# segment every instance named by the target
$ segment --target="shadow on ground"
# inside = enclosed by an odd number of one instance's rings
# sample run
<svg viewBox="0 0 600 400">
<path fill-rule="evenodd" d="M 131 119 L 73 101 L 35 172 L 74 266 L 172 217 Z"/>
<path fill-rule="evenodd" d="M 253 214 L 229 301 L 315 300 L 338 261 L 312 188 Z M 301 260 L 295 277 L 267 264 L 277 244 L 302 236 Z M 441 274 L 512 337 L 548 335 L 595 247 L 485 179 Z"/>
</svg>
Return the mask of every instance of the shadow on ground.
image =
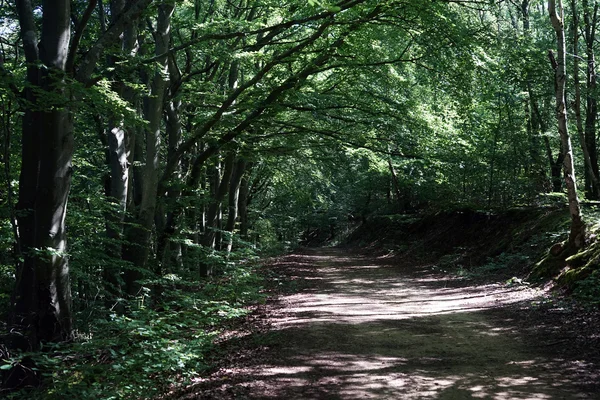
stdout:
<svg viewBox="0 0 600 400">
<path fill-rule="evenodd" d="M 385 260 L 349 254 L 339 249 L 323 249 L 286 257 L 273 266 L 296 280 L 301 280 L 303 288 L 300 292 L 282 296 L 269 306 L 269 329 L 259 334 L 241 334 L 230 339 L 227 345 L 238 351 L 229 364 L 207 379 L 200 379 L 179 398 L 302 399 L 563 399 L 598 398 L 599 379 L 594 361 L 568 351 L 570 338 L 557 336 L 552 327 L 530 319 L 531 307 L 543 294 L 540 290 L 494 284 L 472 286 L 469 282 L 436 274 L 430 266 L 393 265 Z"/>
</svg>

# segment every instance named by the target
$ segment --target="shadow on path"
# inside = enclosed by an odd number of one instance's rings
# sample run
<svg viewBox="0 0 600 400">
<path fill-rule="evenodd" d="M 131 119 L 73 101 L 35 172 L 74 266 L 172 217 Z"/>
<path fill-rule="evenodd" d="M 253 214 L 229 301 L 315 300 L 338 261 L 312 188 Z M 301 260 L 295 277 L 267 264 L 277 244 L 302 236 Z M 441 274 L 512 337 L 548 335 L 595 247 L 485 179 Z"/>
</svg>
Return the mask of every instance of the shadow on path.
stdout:
<svg viewBox="0 0 600 400">
<path fill-rule="evenodd" d="M 534 326 L 523 327 L 529 305 L 542 293 L 533 289 L 494 284 L 474 286 L 465 281 L 435 274 L 427 266 L 415 267 L 391 265 L 382 260 L 350 254 L 340 249 L 320 249 L 284 258 L 275 266 L 294 279 L 301 279 L 305 286 L 299 293 L 283 296 L 270 306 L 271 330 L 261 336 L 231 339 L 261 345 L 263 350 L 250 359 L 240 360 L 242 364 L 219 372 L 220 383 L 210 382 L 210 391 L 201 391 L 208 381 L 200 382 L 186 398 L 294 399 L 561 399 L 599 398 L 596 366 L 551 352 L 557 346 L 569 345 L 559 337 L 547 337 Z"/>
</svg>

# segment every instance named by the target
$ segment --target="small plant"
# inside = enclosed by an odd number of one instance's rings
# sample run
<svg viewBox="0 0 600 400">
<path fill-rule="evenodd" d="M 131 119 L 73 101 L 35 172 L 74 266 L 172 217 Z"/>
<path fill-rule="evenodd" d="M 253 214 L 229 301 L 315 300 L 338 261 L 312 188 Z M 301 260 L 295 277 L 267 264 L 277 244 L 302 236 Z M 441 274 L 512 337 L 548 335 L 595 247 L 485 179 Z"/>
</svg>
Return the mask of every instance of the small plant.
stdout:
<svg viewBox="0 0 600 400">
<path fill-rule="evenodd" d="M 573 293 L 574 297 L 588 304 L 596 306 L 600 305 L 600 270 L 595 270 L 586 278 L 575 283 L 575 287 Z"/>
<path fill-rule="evenodd" d="M 123 399 L 151 398 L 168 391 L 171 387 L 187 383 L 210 367 L 210 353 L 220 332 L 223 322 L 246 315 L 248 311 L 247 305 L 265 301 L 262 280 L 253 266 L 228 263 L 222 271 L 221 275 L 202 282 L 186 281 L 171 273 L 160 279 L 143 282 L 148 291 L 143 307 L 138 306 L 137 299 L 122 300 L 124 313 L 107 313 L 93 321 L 86 320 L 90 327 L 89 331 L 79 335 L 76 343 L 57 345 L 45 353 L 19 354 L 8 360 L 1 360 L 0 370 L 9 368 L 15 361 L 27 357 L 32 358 L 43 377 L 41 389 L 7 394 L 8 398 L 49 399 L 78 398 Z"/>
</svg>

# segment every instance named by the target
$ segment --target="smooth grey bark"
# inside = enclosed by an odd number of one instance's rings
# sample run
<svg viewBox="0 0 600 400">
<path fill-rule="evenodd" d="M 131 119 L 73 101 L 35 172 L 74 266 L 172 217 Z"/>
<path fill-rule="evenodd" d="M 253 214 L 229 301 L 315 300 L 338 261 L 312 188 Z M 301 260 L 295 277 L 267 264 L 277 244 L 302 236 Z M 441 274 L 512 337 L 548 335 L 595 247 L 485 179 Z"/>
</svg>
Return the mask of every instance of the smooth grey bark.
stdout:
<svg viewBox="0 0 600 400">
<path fill-rule="evenodd" d="M 179 221 L 184 213 L 184 207 L 179 203 L 182 191 L 178 185 L 170 185 L 166 197 L 159 197 L 156 216 L 158 241 L 157 246 L 157 256 L 162 260 L 161 267 L 164 270 L 172 270 L 174 265 L 177 269 L 182 269 L 181 247 L 181 243 L 176 241 L 171 241 L 172 237 L 178 233 L 178 227 Z M 168 140 L 167 157 L 171 156 L 181 141 L 182 133 L 182 126 L 180 118 L 180 113 L 181 101 L 173 98 L 174 93 L 170 91 L 169 96 L 171 98 L 166 105 L 165 110 L 165 117 L 166 135 Z M 172 70 L 177 68 L 170 65 L 170 75 L 172 80 L 177 80 L 178 78 Z M 179 182 L 182 178 L 181 166 L 179 166 L 177 172 L 176 178 Z M 175 87 L 172 83 L 171 90 Z"/>
<path fill-rule="evenodd" d="M 110 120 L 110 124 L 106 134 L 107 160 L 110 172 L 107 187 L 107 195 L 113 206 L 106 214 L 106 232 L 109 239 L 107 250 L 112 257 L 121 258 L 125 218 L 129 202 L 131 175 L 130 166 L 133 162 L 132 148 L 135 144 L 136 127 L 127 126 L 123 116 L 113 116 Z M 139 48 L 137 38 L 138 34 L 137 21 L 133 21 L 131 27 L 124 29 L 121 39 L 121 53 L 123 57 L 132 57 L 136 55 Z M 107 267 L 104 272 L 105 280 L 108 284 L 108 290 L 118 296 L 121 296 L 121 267 L 116 263 L 113 267 Z M 115 82 L 115 91 L 134 108 L 139 108 L 137 96 L 134 91 L 122 82 Z M 111 24 L 117 23 L 117 18 L 123 11 L 125 7 L 125 0 L 111 0 L 110 5 Z"/>
<path fill-rule="evenodd" d="M 24 111 L 22 122 L 22 149 L 17 208 L 17 218 L 22 251 L 27 252 L 35 247 L 35 217 L 34 210 L 37 187 L 39 164 L 39 138 L 41 131 L 40 126 L 42 119 L 42 113 L 35 107 L 27 107 Z M 31 326 L 33 322 L 28 317 L 34 315 L 37 311 L 37 300 L 35 296 L 36 286 L 35 261 L 34 257 L 25 257 L 22 264 L 17 264 L 15 288 L 11 298 L 11 312 L 10 323 L 18 329 L 23 330 Z M 33 17 L 33 9 L 30 1 L 16 1 L 25 56 L 27 64 L 26 80 L 28 84 L 23 90 L 23 98 L 31 105 L 37 104 L 38 97 L 34 88 L 40 86 L 38 40 L 38 33 Z M 35 336 L 35 330 L 29 336 Z M 34 344 L 37 338 L 32 337 Z"/>
<path fill-rule="evenodd" d="M 240 187 L 246 168 L 247 161 L 241 157 L 236 163 L 233 173 L 232 172 L 229 188 L 228 209 L 227 220 L 224 231 L 229 232 L 229 237 L 227 243 L 227 253 L 231 253 L 233 246 L 233 240 L 236 222 L 238 218 L 239 197 L 240 191 Z"/>
<path fill-rule="evenodd" d="M 65 217 L 72 172 L 71 162 L 73 153 L 73 120 L 65 101 L 69 96 L 64 80 L 70 40 L 70 0 L 43 2 L 42 29 L 39 38 L 33 17 L 33 9 L 30 1 L 17 1 L 17 7 L 28 67 L 27 75 L 28 87 L 23 94 L 32 103 L 24 110 L 22 162 L 20 181 L 22 185 L 19 190 L 18 218 L 24 261 L 18 270 L 13 302 L 12 326 L 28 335 L 30 349 L 37 349 L 42 342 L 69 340 L 72 331 L 71 297 L 68 260 L 66 253 Z"/>
<path fill-rule="evenodd" d="M 585 224 L 583 220 L 577 192 L 575 172 L 573 162 L 573 154 L 570 137 L 568 132 L 566 103 L 565 98 L 566 74 L 566 59 L 565 61 L 566 50 L 562 1 L 558 0 L 558 14 L 555 0 L 548 1 L 548 9 L 552 25 L 556 34 L 557 42 L 557 55 L 556 60 L 551 50 L 549 54 L 552 65 L 555 72 L 556 88 L 556 114 L 558 125 L 558 130 L 565 156 L 563 163 L 563 169 L 571 219 L 571 225 L 569 239 L 569 245 L 577 249 L 583 248 L 585 244 Z"/>
<path fill-rule="evenodd" d="M 71 107 L 71 96 L 64 78 L 71 76 L 86 84 L 92 84 L 90 77 L 105 48 L 115 42 L 122 31 L 152 0 L 129 1 L 123 13 L 98 39 L 94 45 L 78 60 L 80 39 L 96 3 L 91 1 L 77 24 L 74 34 L 71 33 L 71 2 L 66 0 L 42 1 L 41 16 L 41 32 L 39 36 L 34 18 L 34 11 L 31 0 L 19 0 L 15 2 L 27 64 L 26 84 L 23 94 L 27 101 L 22 103 L 24 117 L 22 127 L 22 155 L 18 208 L 18 221 L 24 260 L 17 270 L 15 288 L 11 301 L 12 310 L 10 320 L 13 328 L 27 334 L 30 348 L 38 348 L 41 342 L 69 340 L 72 332 L 71 297 L 66 243 L 65 218 L 72 174 L 73 138 L 74 125 Z"/>
<path fill-rule="evenodd" d="M 137 214 L 135 226 L 130 229 L 127 236 L 128 243 L 124 248 L 123 258 L 132 263 L 134 268 L 126 269 L 125 274 L 126 292 L 134 296 L 139 290 L 138 280 L 142 277 L 141 271 L 146 268 L 150 252 L 150 240 L 156 211 L 158 178 L 160 167 L 161 125 L 164 105 L 165 92 L 168 82 L 168 52 L 171 34 L 171 17 L 174 11 L 174 3 L 164 2 L 158 6 L 156 29 L 154 33 L 156 58 L 154 66 L 155 70 L 150 83 L 150 92 L 144 100 L 144 116 L 147 122 L 147 126 L 145 130 L 145 164 L 142 170 L 141 200 Z"/>
</svg>

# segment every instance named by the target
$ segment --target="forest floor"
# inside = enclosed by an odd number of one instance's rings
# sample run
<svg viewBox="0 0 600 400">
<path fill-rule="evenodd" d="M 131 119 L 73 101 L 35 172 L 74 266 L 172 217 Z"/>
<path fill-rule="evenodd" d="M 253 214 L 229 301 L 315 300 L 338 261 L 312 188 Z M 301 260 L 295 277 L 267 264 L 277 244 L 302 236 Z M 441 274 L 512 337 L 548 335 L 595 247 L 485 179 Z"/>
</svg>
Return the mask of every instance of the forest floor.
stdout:
<svg viewBox="0 0 600 400">
<path fill-rule="evenodd" d="M 598 398 L 600 391 L 600 340 L 596 313 L 572 308 L 572 304 L 557 300 L 544 289 L 526 285 L 475 281 L 450 273 L 443 273 L 430 262 L 419 262 L 415 259 L 356 254 L 346 249 L 321 248 L 309 249 L 273 260 L 269 268 L 287 282 L 279 293 L 226 333 L 222 339 L 219 366 L 212 375 L 199 379 L 191 386 L 172 394 L 172 398 L 185 399 L 569 399 Z"/>
</svg>

